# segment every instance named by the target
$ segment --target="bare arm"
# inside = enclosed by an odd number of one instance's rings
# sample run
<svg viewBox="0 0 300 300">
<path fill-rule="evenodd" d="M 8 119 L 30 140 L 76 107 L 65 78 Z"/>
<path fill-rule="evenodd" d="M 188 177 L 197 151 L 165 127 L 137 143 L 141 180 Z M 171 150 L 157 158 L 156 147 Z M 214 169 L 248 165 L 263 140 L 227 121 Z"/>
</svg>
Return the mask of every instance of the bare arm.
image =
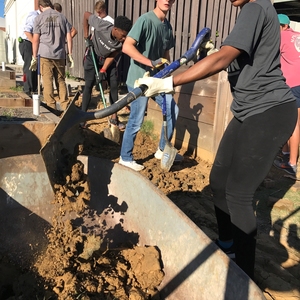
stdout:
<svg viewBox="0 0 300 300">
<path fill-rule="evenodd" d="M 72 37 L 70 32 L 68 32 L 66 38 L 67 38 L 67 42 L 68 52 L 70 54 L 72 54 L 72 50 L 73 44 Z"/>
<path fill-rule="evenodd" d="M 114 52 L 109 55 L 111 56 L 106 57 L 106 59 L 105 60 L 102 68 L 105 70 L 107 70 L 112 63 L 113 63 L 114 59 L 120 52 L 121 51 L 114 51 Z"/>
<path fill-rule="evenodd" d="M 24 31 L 24 33 L 29 41 L 32 42 L 33 36 L 34 35 L 30 32 Z"/>
<path fill-rule="evenodd" d="M 78 31 L 73 27 L 71 29 L 71 37 L 73 38 L 77 35 Z"/>
<path fill-rule="evenodd" d="M 173 81 L 174 87 L 180 85 L 206 78 L 226 69 L 232 61 L 238 57 L 243 51 L 230 46 L 223 46 L 219 51 L 212 54 L 204 58 L 187 70 L 173 77 Z"/>
<path fill-rule="evenodd" d="M 32 47 L 33 51 L 32 55 L 35 59 L 37 57 L 39 45 L 40 39 L 40 34 L 33 34 L 32 43 Z"/>
<path fill-rule="evenodd" d="M 88 21 L 89 17 L 93 14 L 91 13 L 86 11 L 84 14 L 83 21 L 83 28 L 84 38 L 87 38 L 89 34 L 89 25 Z"/>
<path fill-rule="evenodd" d="M 134 60 L 147 66 L 152 67 L 153 67 L 150 59 L 141 54 L 136 48 L 136 43 L 137 43 L 134 39 L 130 37 L 126 37 L 125 41 L 123 45 L 122 51 L 129 56 Z"/>
</svg>

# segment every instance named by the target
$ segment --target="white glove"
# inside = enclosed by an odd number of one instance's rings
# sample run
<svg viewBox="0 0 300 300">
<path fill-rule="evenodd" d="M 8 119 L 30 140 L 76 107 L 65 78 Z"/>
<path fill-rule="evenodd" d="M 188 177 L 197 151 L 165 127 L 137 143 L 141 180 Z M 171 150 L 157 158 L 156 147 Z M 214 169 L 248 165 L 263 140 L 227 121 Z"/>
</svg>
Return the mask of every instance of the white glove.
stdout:
<svg viewBox="0 0 300 300">
<path fill-rule="evenodd" d="M 73 68 L 74 66 L 74 61 L 72 55 L 73 54 L 68 54 L 68 56 L 70 63 L 70 68 Z"/>
<path fill-rule="evenodd" d="M 29 70 L 34 71 L 38 70 L 37 69 L 37 58 L 35 58 L 32 56 L 31 64 L 30 65 Z"/>
<path fill-rule="evenodd" d="M 207 42 L 203 42 L 200 47 L 201 47 L 202 50 L 206 50 L 207 52 L 207 56 L 212 55 L 210 54 L 214 53 L 218 51 L 218 49 L 216 49 L 213 42 L 211 41 L 205 41 Z"/>
<path fill-rule="evenodd" d="M 144 94 L 146 97 L 150 97 L 155 96 L 161 93 L 174 93 L 173 84 L 173 76 L 168 77 L 163 79 L 153 77 L 149 77 L 149 72 L 146 72 L 143 77 L 144 78 L 140 78 L 135 81 L 134 87 L 137 87 L 143 84 L 147 86 L 148 86 L 148 88 Z"/>
</svg>

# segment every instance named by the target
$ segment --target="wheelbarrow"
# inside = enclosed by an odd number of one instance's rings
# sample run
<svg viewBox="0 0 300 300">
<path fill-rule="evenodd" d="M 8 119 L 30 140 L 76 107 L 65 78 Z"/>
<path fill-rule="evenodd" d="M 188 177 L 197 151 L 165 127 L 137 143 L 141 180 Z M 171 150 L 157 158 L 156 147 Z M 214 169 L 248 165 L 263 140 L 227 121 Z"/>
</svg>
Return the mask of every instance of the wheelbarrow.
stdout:
<svg viewBox="0 0 300 300">
<path fill-rule="evenodd" d="M 111 241 L 110 249 L 126 243 L 130 232 L 131 241 L 140 246 L 152 245 L 158 248 L 161 254 L 165 276 L 159 288 L 160 299 L 179 299 L 212 300 L 219 299 L 252 300 L 265 299 L 262 292 L 250 278 L 233 262 L 168 198 L 148 180 L 137 172 L 109 160 L 86 156 L 77 157 L 84 165 L 84 172 L 89 176 L 91 196 L 89 207 L 93 210 L 94 223 L 101 224 L 104 219 L 108 229 L 107 234 L 103 239 Z M 44 233 L 51 225 L 53 213 L 53 190 L 42 157 L 37 154 L 4 158 L 0 160 L 0 217 L 1 221 L 0 234 L 1 243 L 0 256 L 4 250 L 12 259 L 17 260 L 19 264 L 29 268 L 35 260 L 37 255 L 43 251 L 46 246 L 46 238 Z M 86 224 L 85 228 L 91 228 L 90 224 Z M 107 214 L 108 209 L 113 213 Z"/>
</svg>

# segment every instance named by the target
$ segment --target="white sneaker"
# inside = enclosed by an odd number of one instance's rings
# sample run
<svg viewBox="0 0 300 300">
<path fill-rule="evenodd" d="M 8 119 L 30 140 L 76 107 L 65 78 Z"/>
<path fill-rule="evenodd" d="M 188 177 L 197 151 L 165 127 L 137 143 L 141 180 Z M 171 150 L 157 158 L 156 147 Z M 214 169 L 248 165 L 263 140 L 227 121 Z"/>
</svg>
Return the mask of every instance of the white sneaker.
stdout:
<svg viewBox="0 0 300 300">
<path fill-rule="evenodd" d="M 140 164 L 136 163 L 136 161 L 132 160 L 134 161 L 126 161 L 122 160 L 122 159 L 120 156 L 119 163 L 120 164 L 127 167 L 132 169 L 136 171 L 140 171 L 144 169 L 144 166 Z"/>
<path fill-rule="evenodd" d="M 157 159 L 161 160 L 163 155 L 163 151 L 162 151 L 158 148 L 154 155 L 156 159 Z"/>
<path fill-rule="evenodd" d="M 163 156 L 163 151 L 162 151 L 158 148 L 155 154 L 154 153 L 155 158 L 161 160 Z M 183 156 L 177 153 L 175 157 L 174 162 L 176 162 L 177 163 L 182 161 L 183 160 Z"/>
</svg>

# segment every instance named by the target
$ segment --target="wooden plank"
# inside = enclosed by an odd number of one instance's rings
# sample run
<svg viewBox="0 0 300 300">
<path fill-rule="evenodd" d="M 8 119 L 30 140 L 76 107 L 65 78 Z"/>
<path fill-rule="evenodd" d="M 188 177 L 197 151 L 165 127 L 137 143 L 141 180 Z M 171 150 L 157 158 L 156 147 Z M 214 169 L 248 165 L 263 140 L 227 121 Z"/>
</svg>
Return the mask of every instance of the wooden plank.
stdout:
<svg viewBox="0 0 300 300">
<path fill-rule="evenodd" d="M 229 1 L 225 0 L 221 0 L 220 3 L 219 8 L 220 12 L 219 19 L 218 32 L 218 36 L 216 36 L 216 38 L 215 47 L 219 49 L 222 43 L 222 38 L 224 34 L 224 28 L 228 26 L 229 22 L 228 21 L 228 17 L 226 13 L 226 3 Z"/>
<path fill-rule="evenodd" d="M 1 70 L 0 71 L 0 78 L 14 80 L 16 79 L 15 72 L 15 71 L 8 68 L 7 67 L 5 71 Z"/>
<path fill-rule="evenodd" d="M 211 161 L 213 160 L 213 154 L 212 150 L 213 140 L 213 126 L 210 124 L 208 124 L 189 119 L 184 118 L 179 115 L 176 124 L 172 141 L 173 145 L 178 149 L 184 148 L 188 150 L 188 154 L 197 157 L 201 157 L 206 160 Z M 153 122 L 154 128 L 154 133 L 159 139 L 161 131 L 162 125 L 162 116 L 161 111 L 153 110 L 150 105 L 148 108 L 148 113 L 145 119 Z"/>
<path fill-rule="evenodd" d="M 141 9 L 140 13 L 141 15 L 147 12 L 152 10 L 151 8 L 149 9 L 148 1 L 142 1 L 141 4 Z"/>
<path fill-rule="evenodd" d="M 16 87 L 16 81 L 15 79 L 13 80 L 5 78 L 1 78 L 0 76 L 0 87 L 3 88 L 7 88 Z"/>
<path fill-rule="evenodd" d="M 25 99 L 21 98 L 0 98 L 0 107 L 25 107 Z"/>
<path fill-rule="evenodd" d="M 175 24 L 173 28 L 173 29 L 175 36 L 175 41 L 176 41 L 174 49 L 174 56 L 178 58 L 179 57 L 181 56 L 182 52 L 182 45 L 183 25 L 184 6 L 184 2 L 182 1 L 178 1 L 173 4 L 173 7 L 176 6 L 175 15 L 176 13 L 174 22 Z"/>
<path fill-rule="evenodd" d="M 214 124 L 215 104 L 215 98 L 192 95 L 190 94 L 177 93 L 173 96 L 178 105 L 179 109 L 179 115 L 188 121 L 191 120 L 208 124 L 212 125 Z M 153 101 L 149 101 L 148 106 L 148 110 L 153 109 L 151 110 L 158 111 L 161 115 L 161 110 L 159 106 Z"/>
<path fill-rule="evenodd" d="M 198 28 L 201 30 L 204 27 L 209 27 L 209 25 L 206 20 L 207 4 L 208 0 L 204 1 L 201 1 L 200 12 L 199 24 Z"/>
<path fill-rule="evenodd" d="M 189 47 L 189 39 L 190 41 L 189 29 L 190 27 L 189 18 L 186 18 L 187 12 L 189 16 L 190 14 L 191 7 L 190 5 L 190 1 L 184 1 L 183 21 L 182 36 L 182 43 L 181 54 L 185 53 L 185 52 Z"/>
<path fill-rule="evenodd" d="M 216 97 L 216 91 L 218 83 L 219 76 L 216 74 L 205 79 L 179 86 L 174 89 L 176 90 L 174 91 L 188 94 L 192 94 L 202 96 L 212 97 Z M 177 70 L 172 74 L 174 75 L 179 74 L 183 72 L 189 68 L 188 66 L 184 65 Z"/>
<path fill-rule="evenodd" d="M 189 41 L 188 48 L 190 48 L 194 40 L 198 33 L 201 29 L 199 30 L 198 26 L 197 26 L 199 18 L 199 13 L 194 13 L 199 11 L 200 4 L 198 0 L 192 0 L 191 3 L 190 12 L 190 16 L 189 33 L 190 37 Z"/>
<path fill-rule="evenodd" d="M 228 124 L 232 118 L 232 114 L 230 110 L 230 106 L 232 102 L 232 95 L 230 89 L 229 83 L 227 79 L 227 72 L 223 71 L 219 73 L 219 78 L 217 90 L 216 102 L 215 111 L 215 115 L 213 137 L 213 147 L 212 149 L 213 153 L 216 153 L 218 147 L 221 139 L 226 128 Z"/>
</svg>

